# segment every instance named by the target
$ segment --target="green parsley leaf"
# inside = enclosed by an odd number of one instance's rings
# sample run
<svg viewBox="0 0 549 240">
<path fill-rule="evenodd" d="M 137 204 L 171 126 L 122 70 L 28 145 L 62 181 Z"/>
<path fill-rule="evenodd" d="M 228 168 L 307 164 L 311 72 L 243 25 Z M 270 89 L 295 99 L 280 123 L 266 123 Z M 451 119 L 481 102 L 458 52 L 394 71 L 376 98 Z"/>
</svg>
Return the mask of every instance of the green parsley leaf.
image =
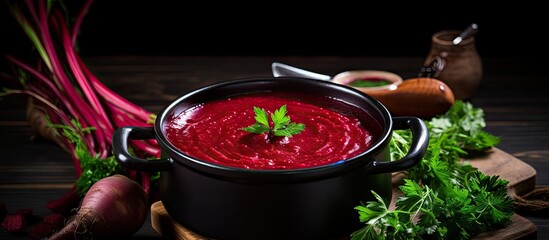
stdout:
<svg viewBox="0 0 549 240">
<path fill-rule="evenodd" d="M 274 136 L 281 136 L 290 137 L 295 134 L 297 134 L 304 130 L 305 129 L 305 125 L 303 124 L 289 123 L 289 124 L 284 127 L 285 128 L 279 129 L 274 131 Z"/>
<path fill-rule="evenodd" d="M 254 124 L 244 128 L 241 128 L 241 130 L 242 130 L 253 133 L 255 133 L 260 134 L 271 131 L 269 130 L 271 129 L 267 126 L 259 123 L 254 123 Z"/>
<path fill-rule="evenodd" d="M 459 159 L 475 151 L 483 151 L 498 144 L 501 139 L 482 130 L 485 126 L 483 111 L 469 103 L 458 100 L 447 112 L 425 122 L 429 129 L 430 137 L 426 153 L 418 165 L 407 170 L 405 182 L 400 188 L 403 194 L 395 201 L 395 210 L 390 210 L 377 194 L 373 192 L 376 199 L 356 207 L 361 221 L 366 225 L 350 235 L 353 240 L 374 239 L 451 239 L 465 240 L 487 231 L 504 227 L 509 223 L 514 213 L 512 198 L 507 193 L 508 181 L 495 176 L 488 176 L 468 164 L 464 163 Z M 411 130 L 394 130 L 389 146 L 391 160 L 401 159 L 409 150 L 412 139 Z"/>
<path fill-rule="evenodd" d="M 458 99 L 454 104 L 447 112 L 439 116 L 432 118 L 427 124 L 432 134 L 431 137 L 439 137 L 445 134 L 449 135 L 451 139 L 455 140 L 462 149 L 467 150 L 482 151 L 499 144 L 500 138 L 481 130 L 486 126 L 484 119 L 484 113 L 482 109 L 476 108 L 469 102 L 464 102 Z"/>
<path fill-rule="evenodd" d="M 256 107 L 254 107 L 255 118 L 254 116 L 255 121 L 257 122 L 247 127 L 242 128 L 240 129 L 249 132 L 258 134 L 262 134 L 270 131 L 270 127 L 268 117 L 268 115 L 264 109 Z"/>
<path fill-rule="evenodd" d="M 265 110 L 261 108 L 255 107 L 254 106 L 255 120 L 260 124 L 266 126 L 270 129 L 268 116 Z"/>
<path fill-rule="evenodd" d="M 305 125 L 301 123 L 295 123 L 291 122 L 290 117 L 286 115 L 287 111 L 286 105 L 283 105 L 273 113 L 270 115 L 273 123 L 272 130 L 270 126 L 267 112 L 264 109 L 254 106 L 254 110 L 256 123 L 246 127 L 240 129 L 252 133 L 261 134 L 269 132 L 269 135 L 278 136 L 291 137 L 292 135 L 301 133 L 305 129 Z"/>
<path fill-rule="evenodd" d="M 286 105 L 283 105 L 272 114 L 271 115 L 271 120 L 272 118 L 274 124 L 273 131 L 275 132 L 281 129 L 284 129 L 290 122 L 290 117 L 285 115 L 287 114 Z"/>
</svg>

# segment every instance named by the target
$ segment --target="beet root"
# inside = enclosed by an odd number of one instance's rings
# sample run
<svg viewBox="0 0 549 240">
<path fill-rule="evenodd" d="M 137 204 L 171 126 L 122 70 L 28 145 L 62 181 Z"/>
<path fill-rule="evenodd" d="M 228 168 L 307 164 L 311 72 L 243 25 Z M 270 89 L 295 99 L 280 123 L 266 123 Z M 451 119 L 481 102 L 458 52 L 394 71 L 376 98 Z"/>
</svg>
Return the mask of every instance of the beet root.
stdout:
<svg viewBox="0 0 549 240">
<path fill-rule="evenodd" d="M 82 200 L 79 210 L 75 215 L 62 229 L 51 236 L 49 240 L 66 239 L 113 239 L 126 237 L 130 236 L 140 229 L 145 222 L 148 212 L 148 206 L 146 197 L 142 187 L 136 182 L 122 175 L 117 174 L 97 181 L 88 191 Z"/>
</svg>

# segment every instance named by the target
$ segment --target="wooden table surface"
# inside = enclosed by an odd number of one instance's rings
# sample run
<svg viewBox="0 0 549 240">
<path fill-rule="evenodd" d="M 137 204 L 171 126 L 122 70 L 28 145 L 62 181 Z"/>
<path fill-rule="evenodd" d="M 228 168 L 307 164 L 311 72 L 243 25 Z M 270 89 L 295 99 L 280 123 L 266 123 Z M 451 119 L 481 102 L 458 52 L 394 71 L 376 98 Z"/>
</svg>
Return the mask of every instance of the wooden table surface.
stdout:
<svg viewBox="0 0 549 240">
<path fill-rule="evenodd" d="M 177 97 L 199 87 L 215 82 L 239 78 L 271 76 L 271 62 L 276 61 L 331 75 L 347 70 L 370 69 L 391 71 L 400 75 L 405 79 L 415 77 L 423 63 L 423 59 L 415 57 L 395 57 L 385 58 L 325 56 L 198 56 L 167 56 L 163 57 L 145 56 L 106 56 L 85 59 L 91 69 L 108 87 L 135 103 L 153 112 L 158 112 Z M 480 87 L 471 100 L 474 105 L 484 110 L 487 126 L 485 130 L 502 138 L 499 148 L 534 167 L 537 172 L 537 186 L 549 185 L 549 101 L 546 90 L 542 87 L 549 79 L 539 63 L 526 58 L 507 59 L 483 58 L 484 74 Z M 10 212 L 23 208 L 32 208 L 36 216 L 44 216 L 50 212 L 44 205 L 50 200 L 57 198 L 71 187 L 75 178 L 73 166 L 69 155 L 51 142 L 31 140 L 31 131 L 25 119 L 25 97 L 11 96 L 0 100 L 0 203 L 4 203 Z M 538 214 L 523 214 L 523 216 L 537 225 L 537 239 L 549 239 L 549 217 Z M 158 239 L 162 237 L 153 231 L 149 218 L 140 231 L 134 235 L 133 239 Z M 1 231 L 0 239 L 18 238 Z"/>
</svg>

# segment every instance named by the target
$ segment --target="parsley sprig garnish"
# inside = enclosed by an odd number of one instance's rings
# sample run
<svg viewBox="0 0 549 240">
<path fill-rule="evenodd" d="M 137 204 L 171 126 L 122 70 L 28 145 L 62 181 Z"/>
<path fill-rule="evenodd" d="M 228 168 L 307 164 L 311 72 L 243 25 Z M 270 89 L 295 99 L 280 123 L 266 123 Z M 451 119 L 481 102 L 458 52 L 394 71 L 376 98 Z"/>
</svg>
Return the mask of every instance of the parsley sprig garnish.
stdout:
<svg viewBox="0 0 549 240">
<path fill-rule="evenodd" d="M 301 123 L 297 123 L 291 122 L 290 117 L 286 115 L 287 111 L 286 105 L 283 105 L 273 113 L 270 116 L 273 124 L 272 128 L 267 113 L 263 108 L 254 107 L 255 118 L 256 122 L 250 126 L 241 128 L 243 130 L 249 132 L 258 134 L 269 133 L 269 136 L 279 136 L 290 137 L 293 135 L 301 133 L 305 129 L 305 125 Z"/>
<path fill-rule="evenodd" d="M 430 134 L 429 144 L 425 155 L 418 165 L 408 170 L 404 184 L 400 188 L 403 195 L 396 200 L 394 210 L 387 208 L 388 199 L 382 199 L 377 193 L 372 192 L 376 199 L 355 207 L 359 214 L 360 221 L 365 223 L 364 227 L 351 234 L 352 240 L 365 239 L 456 239 L 460 240 L 469 239 L 485 231 L 504 227 L 509 223 L 514 212 L 512 199 L 507 193 L 508 181 L 495 176 L 488 176 L 470 165 L 460 162 L 460 158 L 474 152 L 483 151 L 498 144 L 501 139 L 482 130 L 485 126 L 483 109 L 475 108 L 469 102 L 457 101 L 446 113 L 426 121 Z M 410 130 L 394 130 L 390 146 L 391 159 L 399 159 L 408 152 L 412 137 Z"/>
</svg>

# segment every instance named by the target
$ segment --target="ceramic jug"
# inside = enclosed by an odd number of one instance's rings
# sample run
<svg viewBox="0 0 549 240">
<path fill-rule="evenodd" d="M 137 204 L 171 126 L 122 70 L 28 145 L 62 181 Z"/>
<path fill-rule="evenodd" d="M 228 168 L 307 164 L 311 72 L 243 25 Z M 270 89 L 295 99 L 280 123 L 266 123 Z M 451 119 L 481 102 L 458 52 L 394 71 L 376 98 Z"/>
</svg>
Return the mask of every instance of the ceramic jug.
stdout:
<svg viewBox="0 0 549 240">
<path fill-rule="evenodd" d="M 452 40 L 460 34 L 460 31 L 454 30 L 444 30 L 436 33 L 432 35 L 430 51 L 424 62 L 425 66 L 430 65 L 438 57 L 444 59 L 444 68 L 438 73 L 437 78 L 447 84 L 452 90 L 456 99 L 470 100 L 479 86 L 483 73 L 483 69 L 481 59 L 476 49 L 474 36 L 468 37 L 462 40 L 459 44 L 455 45 Z"/>
</svg>

